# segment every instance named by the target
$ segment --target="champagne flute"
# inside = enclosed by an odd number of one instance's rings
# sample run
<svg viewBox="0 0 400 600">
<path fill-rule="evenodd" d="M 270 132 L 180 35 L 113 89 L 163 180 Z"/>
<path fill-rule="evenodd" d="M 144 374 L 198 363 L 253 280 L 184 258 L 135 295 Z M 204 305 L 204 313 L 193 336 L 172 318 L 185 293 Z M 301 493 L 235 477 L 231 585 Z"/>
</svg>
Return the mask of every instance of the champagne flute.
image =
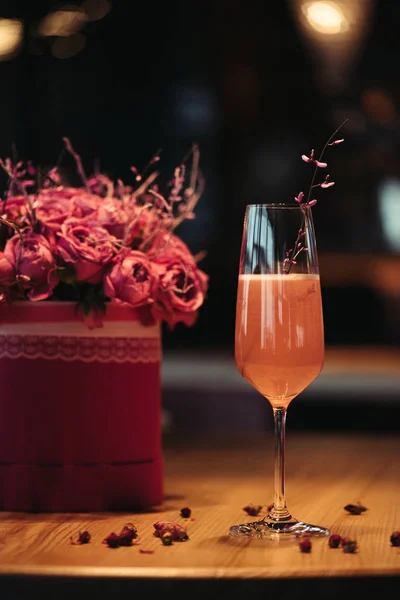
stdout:
<svg viewBox="0 0 400 600">
<path fill-rule="evenodd" d="M 266 517 L 252 522 L 231 526 L 230 535 L 273 540 L 291 539 L 302 535 L 315 536 L 329 536 L 329 530 L 325 527 L 308 524 L 293 517 L 286 504 L 285 491 L 285 426 L 288 404 L 318 376 L 322 369 L 324 360 L 324 330 L 317 250 L 311 207 L 297 204 L 255 204 L 246 206 L 241 249 L 237 296 L 235 338 L 235 358 L 237 367 L 242 376 L 267 399 L 273 409 L 275 438 L 274 484 L 274 502 Z"/>
</svg>

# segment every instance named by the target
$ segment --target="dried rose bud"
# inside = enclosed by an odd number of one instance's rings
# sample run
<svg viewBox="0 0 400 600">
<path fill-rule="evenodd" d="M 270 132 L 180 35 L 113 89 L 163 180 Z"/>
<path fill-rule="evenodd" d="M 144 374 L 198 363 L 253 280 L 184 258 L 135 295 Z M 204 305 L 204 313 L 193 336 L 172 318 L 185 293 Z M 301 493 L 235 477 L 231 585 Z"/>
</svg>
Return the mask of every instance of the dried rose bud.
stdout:
<svg viewBox="0 0 400 600">
<path fill-rule="evenodd" d="M 262 506 L 260 505 L 254 505 L 250 504 L 246 506 L 242 509 L 248 514 L 252 516 L 257 516 L 260 512 L 262 508 Z"/>
<path fill-rule="evenodd" d="M 167 531 L 168 532 L 164 532 L 161 536 L 161 540 L 163 544 L 167 546 L 172 545 L 173 541 L 173 537 L 171 533 Z"/>
<path fill-rule="evenodd" d="M 349 537 L 342 537 L 341 541 L 340 542 L 340 546 L 342 547 L 349 542 L 351 538 Z"/>
<path fill-rule="evenodd" d="M 191 514 L 191 509 L 189 507 L 185 507 L 181 509 L 180 513 L 182 518 L 190 518 Z"/>
<path fill-rule="evenodd" d="M 74 540 L 71 536 L 70 541 L 71 545 L 79 545 L 86 544 L 90 542 L 91 536 L 89 532 L 87 531 L 83 531 L 85 532 L 79 532 L 79 534 L 77 540 Z"/>
<path fill-rule="evenodd" d="M 333 534 L 329 536 L 328 543 L 331 548 L 338 548 L 341 542 L 342 538 L 339 534 Z"/>
<path fill-rule="evenodd" d="M 157 537 L 162 537 L 166 533 L 170 533 L 172 537 L 173 541 L 184 541 L 188 539 L 188 535 L 185 528 L 181 525 L 177 523 L 170 521 L 159 521 L 154 524 L 155 531 L 154 534 Z"/>
<path fill-rule="evenodd" d="M 344 507 L 345 510 L 351 514 L 355 515 L 359 515 L 367 510 L 367 508 L 363 506 L 359 503 L 355 504 L 349 504 Z"/>
<path fill-rule="evenodd" d="M 119 545 L 122 546 L 131 546 L 134 538 L 135 540 L 138 536 L 136 527 L 131 523 L 126 523 L 128 524 L 125 524 L 119 535 Z"/>
<path fill-rule="evenodd" d="M 103 543 L 105 543 L 111 548 L 115 548 L 119 547 L 120 543 L 120 539 L 118 535 L 114 532 L 113 532 L 107 536 L 103 541 Z"/>
<path fill-rule="evenodd" d="M 346 538 L 346 543 L 342 544 L 343 552 L 348 553 L 356 553 L 358 549 L 358 545 L 356 540 L 348 538 Z"/>
<path fill-rule="evenodd" d="M 299 548 L 301 552 L 306 553 L 310 553 L 312 548 L 312 544 L 310 539 L 306 537 L 299 541 Z"/>
<path fill-rule="evenodd" d="M 89 532 L 87 531 L 82 531 L 84 532 L 80 532 L 78 538 L 79 543 L 84 544 L 86 544 L 90 542 L 91 538 L 91 536 Z"/>
<path fill-rule="evenodd" d="M 392 533 L 390 537 L 390 541 L 392 546 L 400 546 L 400 531 L 396 531 Z"/>
</svg>

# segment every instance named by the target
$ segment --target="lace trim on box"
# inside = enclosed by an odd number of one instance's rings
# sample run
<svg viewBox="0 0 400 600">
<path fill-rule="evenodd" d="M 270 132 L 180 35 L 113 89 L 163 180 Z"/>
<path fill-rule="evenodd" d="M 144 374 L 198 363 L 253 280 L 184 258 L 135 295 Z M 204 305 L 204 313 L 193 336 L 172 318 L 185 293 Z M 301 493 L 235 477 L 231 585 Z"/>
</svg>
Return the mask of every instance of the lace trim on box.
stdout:
<svg viewBox="0 0 400 600">
<path fill-rule="evenodd" d="M 21 358 L 72 361 L 80 361 L 88 363 L 94 362 L 109 363 L 156 363 L 161 361 L 161 344 L 159 338 L 121 338 L 105 337 L 101 338 L 83 337 L 24 335 L 0 335 L 0 358 L 9 358 L 16 359 Z"/>
</svg>

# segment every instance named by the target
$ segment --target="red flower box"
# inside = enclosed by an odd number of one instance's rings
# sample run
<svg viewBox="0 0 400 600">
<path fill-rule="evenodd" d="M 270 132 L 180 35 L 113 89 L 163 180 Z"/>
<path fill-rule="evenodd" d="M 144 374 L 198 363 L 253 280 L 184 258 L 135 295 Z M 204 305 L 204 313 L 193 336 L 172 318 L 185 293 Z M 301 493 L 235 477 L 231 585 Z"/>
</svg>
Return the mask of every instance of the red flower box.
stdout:
<svg viewBox="0 0 400 600">
<path fill-rule="evenodd" d="M 80 512 L 133 510 L 160 504 L 163 500 L 163 465 L 161 437 L 161 411 L 160 366 L 161 355 L 160 326 L 144 327 L 133 320 L 133 309 L 109 305 L 103 328 L 90 329 L 76 313 L 76 305 L 72 303 L 47 301 L 43 302 L 17 302 L 0 308 L 0 510 Z"/>
</svg>

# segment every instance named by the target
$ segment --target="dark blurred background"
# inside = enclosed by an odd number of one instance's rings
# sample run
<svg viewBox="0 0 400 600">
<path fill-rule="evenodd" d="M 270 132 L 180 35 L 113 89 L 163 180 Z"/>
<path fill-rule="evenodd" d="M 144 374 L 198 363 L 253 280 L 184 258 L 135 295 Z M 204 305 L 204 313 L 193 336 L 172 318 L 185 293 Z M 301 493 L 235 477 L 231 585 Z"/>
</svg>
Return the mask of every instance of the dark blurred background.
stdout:
<svg viewBox="0 0 400 600">
<path fill-rule="evenodd" d="M 89 0 L 66 3 L 35 0 L 3 0 L 0 9 L 0 153 L 4 158 L 17 150 L 18 156 L 46 166 L 54 165 L 61 151 L 63 136 L 69 136 L 88 168 L 95 163 L 114 178 L 128 178 L 130 165 L 145 165 L 157 149 L 162 148 L 162 168 L 170 173 L 194 141 L 199 144 L 206 189 L 196 208 L 196 219 L 183 224 L 177 232 L 195 252 L 207 252 L 201 265 L 210 277 L 208 297 L 193 328 L 178 325 L 173 332 L 164 329 L 164 400 L 166 408 L 166 427 L 254 428 L 266 426 L 265 403 L 236 372 L 233 359 L 235 305 L 239 250 L 245 204 L 256 202 L 286 202 L 308 184 L 309 171 L 300 157 L 312 148 L 319 149 L 342 120 L 349 119 L 341 133 L 346 142 L 328 153 L 329 171 L 337 185 L 321 192 L 314 211 L 322 279 L 327 351 L 326 367 L 320 376 L 290 408 L 292 426 L 398 428 L 400 399 L 400 81 L 398 77 L 400 4 L 397 0 L 245 0 L 171 0 L 159 4 L 129 0 Z"/>
</svg>

